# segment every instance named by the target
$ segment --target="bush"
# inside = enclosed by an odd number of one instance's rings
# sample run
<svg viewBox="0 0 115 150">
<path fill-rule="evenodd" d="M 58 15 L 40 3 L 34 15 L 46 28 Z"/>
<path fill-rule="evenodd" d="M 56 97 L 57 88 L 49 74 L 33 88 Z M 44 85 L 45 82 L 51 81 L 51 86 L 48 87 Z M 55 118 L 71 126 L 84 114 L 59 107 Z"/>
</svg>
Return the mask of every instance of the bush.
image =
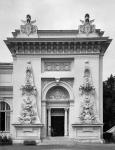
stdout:
<svg viewBox="0 0 115 150">
<path fill-rule="evenodd" d="M 109 133 L 105 132 L 104 134 L 103 132 L 103 137 L 106 143 L 108 143 L 112 142 L 112 133 Z"/>
<path fill-rule="evenodd" d="M 23 144 L 26 145 L 36 145 L 36 141 L 32 140 L 31 141 L 29 140 L 25 140 Z"/>
<path fill-rule="evenodd" d="M 13 144 L 12 139 L 11 137 L 8 137 L 8 145 L 12 145 Z"/>
<path fill-rule="evenodd" d="M 0 136 L 0 145 L 2 145 L 2 136 Z"/>
<path fill-rule="evenodd" d="M 8 141 L 7 136 L 4 136 L 2 140 L 3 141 L 3 145 L 7 145 L 8 143 Z"/>
<path fill-rule="evenodd" d="M 7 136 L 2 136 L 4 137 L 0 136 L 0 145 L 12 145 L 13 141 L 12 143 L 12 138 L 10 137 L 7 138 Z"/>
</svg>

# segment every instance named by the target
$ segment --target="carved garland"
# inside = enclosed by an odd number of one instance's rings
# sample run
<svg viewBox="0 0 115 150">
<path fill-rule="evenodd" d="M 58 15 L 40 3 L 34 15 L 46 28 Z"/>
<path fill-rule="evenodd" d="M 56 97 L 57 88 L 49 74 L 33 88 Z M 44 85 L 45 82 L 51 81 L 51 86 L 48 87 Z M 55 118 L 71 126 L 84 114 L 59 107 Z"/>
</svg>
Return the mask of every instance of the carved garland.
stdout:
<svg viewBox="0 0 115 150">
<path fill-rule="evenodd" d="M 28 62 L 27 64 L 26 73 L 26 77 L 25 86 L 24 84 L 21 88 L 23 98 L 22 109 L 21 114 L 19 118 L 19 122 L 22 124 L 32 124 L 36 122 L 34 121 L 38 121 L 37 111 L 36 102 L 36 97 L 37 91 L 35 85 L 34 87 L 33 77 L 31 65 L 31 62 Z"/>
<path fill-rule="evenodd" d="M 95 91 L 95 87 L 93 85 L 92 81 L 91 74 L 89 66 L 89 62 L 87 62 L 85 63 L 86 67 L 85 65 L 84 78 L 84 82 L 80 87 L 79 89 L 80 91 L 81 96 L 83 97 L 83 101 L 81 101 L 81 109 L 80 118 L 81 122 L 86 124 L 88 123 L 93 124 L 91 123 L 96 123 L 96 118 L 94 109 L 95 105 L 94 101 Z"/>
<path fill-rule="evenodd" d="M 10 45 L 8 45 L 9 49 L 10 49 L 12 54 L 14 55 L 21 54 L 57 54 L 61 55 L 66 54 L 83 54 L 96 53 L 96 54 L 101 52 L 101 48 L 102 44 L 103 44 L 104 47 L 104 45 L 103 41 L 101 45 L 100 42 L 84 42 L 86 43 L 72 42 L 73 47 L 72 45 L 71 47 L 71 42 L 66 43 L 65 41 L 65 43 L 63 42 L 64 43 L 57 42 L 56 46 L 54 49 L 55 42 L 26 42 L 27 41 L 23 42 L 14 43 Z"/>
</svg>

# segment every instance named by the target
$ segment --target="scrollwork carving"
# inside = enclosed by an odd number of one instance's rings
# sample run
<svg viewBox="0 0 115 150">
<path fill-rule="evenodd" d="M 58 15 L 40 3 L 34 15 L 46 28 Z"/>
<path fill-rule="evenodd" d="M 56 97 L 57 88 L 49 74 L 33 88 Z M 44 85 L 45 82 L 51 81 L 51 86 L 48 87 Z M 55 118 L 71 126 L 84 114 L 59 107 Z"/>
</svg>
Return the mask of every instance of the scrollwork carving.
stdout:
<svg viewBox="0 0 115 150">
<path fill-rule="evenodd" d="M 84 77 L 84 83 L 80 86 L 79 91 L 80 89 L 80 93 L 83 98 L 83 101 L 81 103 L 81 108 L 80 119 L 82 123 L 91 123 L 91 124 L 96 122 L 96 117 L 94 109 L 96 108 L 94 108 L 95 106 L 94 98 L 95 92 L 95 86 L 94 88 L 91 76 L 91 72 L 89 67 L 89 63 L 88 60 L 85 64 Z"/>
<path fill-rule="evenodd" d="M 31 62 L 28 62 L 27 65 L 26 69 L 26 73 L 25 86 L 24 84 L 21 88 L 23 101 L 21 109 L 22 109 L 21 112 L 19 119 L 19 122 L 22 124 L 32 124 L 37 122 L 38 124 L 39 120 L 37 112 L 37 104 L 36 106 L 37 102 L 36 101 L 37 91 L 36 87 L 34 85 L 33 75 L 32 71 Z"/>
</svg>

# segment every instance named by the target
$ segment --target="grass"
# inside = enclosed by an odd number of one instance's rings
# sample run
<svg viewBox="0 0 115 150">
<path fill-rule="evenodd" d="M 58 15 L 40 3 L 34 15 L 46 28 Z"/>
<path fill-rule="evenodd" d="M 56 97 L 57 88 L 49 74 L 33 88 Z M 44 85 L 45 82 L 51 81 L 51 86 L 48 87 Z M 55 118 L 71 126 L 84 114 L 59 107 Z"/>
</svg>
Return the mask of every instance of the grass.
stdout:
<svg viewBox="0 0 115 150">
<path fill-rule="evenodd" d="M 26 146 L 19 144 L 21 145 L 17 144 L 13 144 L 15 145 L 7 146 L 0 146 L 0 150 L 110 150 L 108 149 L 113 150 L 115 150 L 115 144 L 83 144 L 67 145 L 44 145 L 30 146 Z"/>
</svg>

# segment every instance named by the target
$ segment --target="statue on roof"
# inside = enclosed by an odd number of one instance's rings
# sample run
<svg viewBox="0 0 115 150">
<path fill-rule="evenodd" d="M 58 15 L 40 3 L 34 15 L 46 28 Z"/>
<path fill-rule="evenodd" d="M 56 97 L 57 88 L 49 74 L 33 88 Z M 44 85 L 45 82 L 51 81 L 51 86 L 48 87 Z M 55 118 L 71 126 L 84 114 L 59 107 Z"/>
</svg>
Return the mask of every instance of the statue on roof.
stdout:
<svg viewBox="0 0 115 150">
<path fill-rule="evenodd" d="M 80 20 L 82 24 L 82 25 L 79 26 L 79 33 L 84 33 L 88 35 L 90 33 L 94 33 L 95 31 L 95 25 L 92 25 L 93 21 L 94 23 L 94 19 L 92 20 L 90 20 L 90 15 L 89 14 L 85 14 L 85 16 L 84 20 Z"/>
<path fill-rule="evenodd" d="M 26 15 L 26 20 L 21 20 L 24 24 L 25 25 L 21 25 L 21 33 L 25 34 L 29 36 L 31 34 L 37 33 L 37 26 L 36 25 L 32 25 L 37 21 L 35 20 L 31 21 L 31 17 L 28 13 L 28 15 Z"/>
</svg>

